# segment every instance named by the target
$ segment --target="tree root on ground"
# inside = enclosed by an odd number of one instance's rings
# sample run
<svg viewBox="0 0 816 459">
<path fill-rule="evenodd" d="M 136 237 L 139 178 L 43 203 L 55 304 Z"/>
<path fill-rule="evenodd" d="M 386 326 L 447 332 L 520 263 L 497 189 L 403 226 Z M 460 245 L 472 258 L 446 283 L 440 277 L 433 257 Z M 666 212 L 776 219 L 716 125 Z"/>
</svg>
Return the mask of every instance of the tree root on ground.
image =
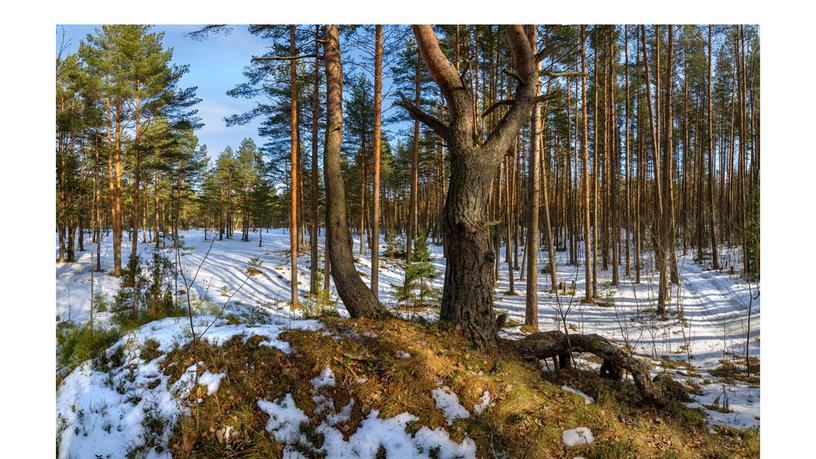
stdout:
<svg viewBox="0 0 816 459">
<path fill-rule="evenodd" d="M 571 352 L 586 352 L 591 353 L 603 359 L 603 363 L 601 367 L 601 376 L 616 380 L 621 380 L 624 369 L 632 375 L 636 387 L 645 401 L 653 406 L 660 407 L 666 405 L 666 398 L 661 388 L 655 385 L 649 375 L 649 369 L 648 365 L 628 352 L 613 344 L 605 338 L 596 334 L 573 334 L 567 335 L 558 331 L 548 331 L 531 334 L 510 344 L 526 359 L 539 360 L 549 358 L 558 358 L 559 368 L 569 368 Z"/>
</svg>

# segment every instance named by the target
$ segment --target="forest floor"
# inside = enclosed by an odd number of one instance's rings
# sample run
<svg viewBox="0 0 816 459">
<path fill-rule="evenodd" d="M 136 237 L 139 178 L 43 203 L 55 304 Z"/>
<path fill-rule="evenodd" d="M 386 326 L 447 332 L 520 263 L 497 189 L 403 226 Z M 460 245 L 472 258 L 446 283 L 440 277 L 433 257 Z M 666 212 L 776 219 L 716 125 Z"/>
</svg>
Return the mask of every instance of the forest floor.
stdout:
<svg viewBox="0 0 816 459">
<path fill-rule="evenodd" d="M 566 265 L 566 252 L 558 252 L 557 274 L 565 289 L 550 293 L 550 274 L 539 274 L 539 321 L 541 330 L 566 329 L 571 333 L 598 333 L 652 361 L 654 374 L 666 372 L 690 389 L 693 400 L 687 406 L 701 409 L 711 426 L 720 425 L 744 429 L 759 426 L 759 348 L 760 316 L 759 286 L 727 272 L 714 272 L 687 256 L 678 256 L 679 285 L 672 286 L 672 298 L 666 320 L 657 316 L 655 303 L 657 276 L 650 272 L 651 257 L 644 252 L 642 282 L 634 285 L 621 268 L 620 285 L 611 285 L 611 270 L 599 271 L 598 302 L 583 304 L 583 267 Z M 189 280 L 201 265 L 191 293 L 193 298 L 209 298 L 201 313 L 212 313 L 232 295 L 227 311 L 234 317 L 246 317 L 246 311 L 259 310 L 272 319 L 260 327 L 221 320 L 203 337 L 211 345 L 224 345 L 234 335 L 263 335 L 279 349 L 289 349 L 289 344 L 276 338 L 291 329 L 316 330 L 324 325 L 303 319 L 303 311 L 291 311 L 288 304 L 289 288 L 288 232 L 278 229 L 263 233 L 263 246 L 258 246 L 258 233 L 251 233 L 249 242 L 241 242 L 239 233 L 235 239 L 214 242 L 210 254 L 203 260 L 212 241 L 205 241 L 201 230 L 183 232 L 182 264 Z M 185 446 L 171 443 L 165 425 L 185 410 L 167 390 L 157 390 L 185 383 L 184 371 L 169 384 L 168 368 L 160 368 L 160 359 L 139 358 L 138 353 L 123 371 L 114 375 L 97 371 L 89 362 L 78 367 L 58 388 L 58 416 L 67 453 L 111 451 L 113 455 L 123 452 L 122 444 L 148 443 L 149 418 L 154 415 L 162 427 L 153 426 L 161 438 L 151 440 L 182 453 Z M 86 323 L 90 304 L 90 252 L 84 251 L 77 262 L 56 265 L 57 322 Z M 88 388 L 121 377 L 124 385 L 149 386 L 160 415 L 146 411 L 100 414 L 99 403 L 109 406 L 121 405 L 122 391 L 99 394 Z M 507 313 L 511 321 L 501 334 L 509 339 L 523 336 L 525 282 L 516 280 L 515 293 L 510 295 L 506 263 L 501 264 L 495 307 Z M 381 256 L 380 300 L 407 318 L 419 316 L 432 322 L 438 311 L 434 308 L 413 309 L 397 306 L 393 286 L 402 282 L 402 263 Z M 133 332 L 143 335 L 140 343 L 157 339 L 162 356 L 189 345 L 180 331 L 184 321 L 166 319 Z M 432 444 L 465 457 L 472 446 L 460 433 L 449 439 L 442 426 L 411 437 L 415 447 Z M 292 442 L 277 441 L 281 444 L 297 444 L 297 431 L 286 430 L 286 419 L 304 415 L 298 410 L 302 397 L 295 396 L 290 404 L 285 400 L 262 405 L 282 421 L 266 430 L 285 440 L 288 434 L 294 435 Z M 83 449 L 82 437 L 90 439 L 83 417 L 93 412 L 100 417 L 90 431 L 111 433 L 112 427 L 105 419 L 116 417 L 130 421 L 118 426 L 112 449 Z M 403 431 L 408 421 L 397 416 L 375 422 L 376 415 L 360 424 L 371 431 L 359 430 L 361 437 L 384 431 Z M 120 282 L 106 273 L 95 273 L 94 290 L 111 303 Z M 304 249 L 298 262 L 301 302 L 310 307 L 307 295 L 309 280 L 309 251 Z M 219 373 L 201 372 L 193 362 L 185 368 L 208 383 L 205 395 L 218 388 Z M 429 245 L 439 276 L 433 283 L 441 289 L 445 265 L 441 246 Z M 112 249 L 109 237 L 102 244 L 103 268 L 112 266 Z M 358 269 L 367 282 L 370 270 L 370 257 L 358 255 Z M 576 357 L 578 368 L 597 369 L 601 362 Z M 103 326 L 111 317 L 111 311 L 95 313 L 96 324 Z M 140 244 L 139 254 L 148 259 L 154 244 Z M 260 266 L 255 275 L 247 277 L 247 268 L 253 258 Z M 725 251 L 724 266 L 736 263 L 736 256 Z M 456 411 L 456 405 L 443 401 L 449 394 L 440 395 L 446 410 Z M 746 345 L 751 364 L 751 375 L 745 373 Z M 324 435 L 335 435 L 335 424 L 326 424 Z M 122 254 L 130 254 L 130 246 L 125 233 Z M 120 339 L 119 348 L 132 340 L 132 336 Z M 348 316 L 339 301 L 338 314 Z M 480 395 L 459 393 L 469 400 Z M 199 323 L 208 322 L 204 314 L 196 319 Z M 359 241 L 355 240 L 354 252 L 359 254 Z M 422 426 L 440 424 L 432 419 Z M 426 420 L 424 413 L 410 411 Z M 122 387 L 126 395 L 133 388 Z M 749 306 L 751 318 L 748 337 Z M 342 410 L 334 414 L 343 417 Z"/>
</svg>

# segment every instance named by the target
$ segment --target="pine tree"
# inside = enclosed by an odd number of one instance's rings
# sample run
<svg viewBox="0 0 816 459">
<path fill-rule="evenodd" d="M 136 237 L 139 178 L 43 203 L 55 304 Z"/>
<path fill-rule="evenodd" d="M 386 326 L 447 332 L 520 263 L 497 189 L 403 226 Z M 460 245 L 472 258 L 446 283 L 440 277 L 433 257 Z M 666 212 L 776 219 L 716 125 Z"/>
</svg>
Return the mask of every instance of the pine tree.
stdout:
<svg viewBox="0 0 816 459">
<path fill-rule="evenodd" d="M 404 284 L 395 286 L 397 298 L 400 302 L 406 302 L 416 306 L 422 306 L 427 305 L 429 301 L 434 301 L 438 298 L 439 290 L 433 287 L 432 281 L 438 277 L 438 273 L 431 261 L 430 251 L 429 251 L 426 232 L 421 232 L 414 241 L 414 247 L 410 259 L 406 264 L 405 269 Z"/>
</svg>

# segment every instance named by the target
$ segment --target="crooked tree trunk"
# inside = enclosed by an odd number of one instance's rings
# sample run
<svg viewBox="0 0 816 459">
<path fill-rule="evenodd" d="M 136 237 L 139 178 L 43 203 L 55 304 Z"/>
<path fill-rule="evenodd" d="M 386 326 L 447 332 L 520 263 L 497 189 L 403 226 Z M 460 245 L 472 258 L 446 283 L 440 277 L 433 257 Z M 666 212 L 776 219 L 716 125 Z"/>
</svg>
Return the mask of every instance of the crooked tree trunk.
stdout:
<svg viewBox="0 0 816 459">
<path fill-rule="evenodd" d="M 327 78 L 327 99 L 328 103 L 324 152 L 324 175 L 326 187 L 327 209 L 326 221 L 328 249 L 331 266 L 331 274 L 339 295 L 351 317 L 385 317 L 390 315 L 369 288 L 364 284 L 354 265 L 350 233 L 346 219 L 345 187 L 340 166 L 340 152 L 343 125 L 342 106 L 342 72 L 338 30 L 336 25 L 327 25 L 324 30 L 325 46 L 325 54 L 324 58 Z"/>
<path fill-rule="evenodd" d="M 451 175 L 449 192 L 443 215 L 445 236 L 448 243 L 448 254 L 440 319 L 455 323 L 459 331 L 470 338 L 481 347 L 495 348 L 497 333 L 493 312 L 493 264 L 497 256 L 494 252 L 486 222 L 486 211 L 493 168 L 486 166 L 472 168 L 470 164 L 481 152 L 472 150 L 468 153 L 451 154 Z"/>
<path fill-rule="evenodd" d="M 504 154 L 511 146 L 521 127 L 527 120 L 534 104 L 537 75 L 534 68 L 535 58 L 526 34 L 521 25 L 507 26 L 507 37 L 514 60 L 519 83 L 515 93 L 515 100 L 500 103 L 511 106 L 484 143 L 477 143 L 474 138 L 475 120 L 472 97 L 454 65 L 446 58 L 430 25 L 414 25 L 413 29 L 422 56 L 447 102 L 451 122 L 450 126 L 424 112 L 403 98 L 402 105 L 412 117 L 426 124 L 445 140 L 450 152 L 451 172 L 449 189 L 443 213 L 443 223 L 447 246 L 447 262 L 440 320 L 452 322 L 459 333 L 470 339 L 477 348 L 495 350 L 498 340 L 497 329 L 493 312 L 494 263 L 497 255 L 493 251 L 486 221 L 491 180 Z"/>
</svg>

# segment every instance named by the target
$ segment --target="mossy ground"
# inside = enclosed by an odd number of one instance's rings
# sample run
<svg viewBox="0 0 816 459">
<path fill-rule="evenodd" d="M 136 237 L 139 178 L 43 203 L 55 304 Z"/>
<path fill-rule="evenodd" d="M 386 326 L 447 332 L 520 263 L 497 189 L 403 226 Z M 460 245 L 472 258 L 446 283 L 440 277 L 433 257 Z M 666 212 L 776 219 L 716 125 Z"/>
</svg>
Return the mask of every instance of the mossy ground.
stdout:
<svg viewBox="0 0 816 459">
<path fill-rule="evenodd" d="M 191 412 L 177 423 L 170 445 L 174 457 L 280 457 L 283 449 L 264 428 L 269 417 L 256 406 L 259 399 L 276 400 L 290 392 L 298 405 L 313 421 L 304 431 L 312 443 L 318 446 L 324 441 L 313 429 L 322 421 L 312 397 L 312 386 L 308 381 L 330 366 L 336 377 L 336 386 L 325 392 L 333 397 L 335 407 L 344 407 L 352 396 L 356 401 L 349 420 L 336 425 L 348 438 L 373 409 L 379 410 L 379 417 L 390 417 L 406 411 L 420 418 L 413 426 L 443 427 L 457 443 L 467 436 L 475 441 L 479 457 L 492 457 L 503 452 L 511 458 L 552 458 L 581 456 L 601 458 L 648 457 L 758 457 L 760 435 L 754 430 L 742 432 L 724 428 L 710 434 L 702 413 L 677 403 L 661 411 L 642 405 L 631 383 L 606 381 L 591 373 L 577 370 L 541 373 L 534 364 L 520 360 L 505 344 L 493 355 L 476 351 L 450 331 L 439 326 L 399 320 L 371 321 L 324 317 L 324 331 L 286 331 L 280 338 L 290 343 L 295 351 L 289 355 L 259 344 L 264 338 L 255 337 L 245 342 L 238 336 L 218 347 L 202 343 L 172 351 L 161 365 L 173 382 L 193 363 L 203 361 L 207 371 L 227 373 L 216 393 L 208 397 L 203 385 L 189 398 L 193 400 Z M 447 384 L 470 412 L 487 389 L 495 403 L 480 416 L 457 420 L 449 427 L 430 394 L 433 388 Z M 561 438 L 562 430 L 582 426 L 591 428 L 596 440 L 593 445 L 565 450 Z M 595 397 L 597 403 L 588 405 L 579 396 L 560 390 L 561 384 L 569 384 Z M 224 441 L 225 426 L 231 426 L 232 434 Z M 411 358 L 400 358 L 401 351 L 409 353 Z"/>
</svg>

